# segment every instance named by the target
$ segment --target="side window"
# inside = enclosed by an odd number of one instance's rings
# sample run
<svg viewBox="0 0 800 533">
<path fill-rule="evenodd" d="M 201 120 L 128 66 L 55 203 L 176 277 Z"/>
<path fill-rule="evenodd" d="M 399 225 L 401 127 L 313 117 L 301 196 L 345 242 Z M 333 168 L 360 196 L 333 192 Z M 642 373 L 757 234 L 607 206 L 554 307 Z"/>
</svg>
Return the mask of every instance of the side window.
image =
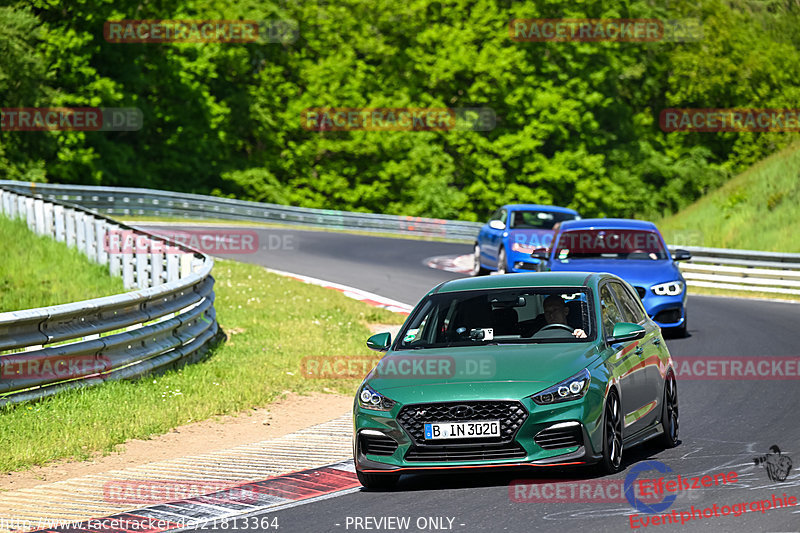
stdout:
<svg viewBox="0 0 800 533">
<path fill-rule="evenodd" d="M 499 220 L 504 223 L 508 225 L 507 222 L 507 212 L 505 209 L 501 209 L 499 212 L 500 214 L 498 221 Z"/>
<path fill-rule="evenodd" d="M 614 324 L 624 321 L 616 302 L 609 287 L 609 284 L 604 284 L 600 290 L 601 313 L 603 332 L 606 337 L 611 336 L 613 332 Z"/>
<path fill-rule="evenodd" d="M 637 302 L 638 298 L 634 299 L 630 291 L 620 283 L 615 282 L 611 284 L 615 292 L 625 321 L 637 324 L 643 322 L 645 318 L 639 302 Z"/>
<path fill-rule="evenodd" d="M 503 221 L 504 215 L 504 211 L 500 209 L 497 209 L 497 210 L 493 212 L 489 220 L 489 221 L 498 220 Z"/>
</svg>

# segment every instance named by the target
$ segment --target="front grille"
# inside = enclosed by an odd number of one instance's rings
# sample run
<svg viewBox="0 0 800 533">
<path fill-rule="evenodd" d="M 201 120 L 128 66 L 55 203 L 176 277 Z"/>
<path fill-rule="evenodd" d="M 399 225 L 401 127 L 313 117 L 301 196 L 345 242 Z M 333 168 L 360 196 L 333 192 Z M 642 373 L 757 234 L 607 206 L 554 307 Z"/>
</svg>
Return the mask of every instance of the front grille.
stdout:
<svg viewBox="0 0 800 533">
<path fill-rule="evenodd" d="M 681 317 L 681 311 L 678 307 L 674 309 L 669 309 L 660 311 L 655 317 L 655 321 L 663 323 L 674 323 L 679 321 Z"/>
<path fill-rule="evenodd" d="M 644 298 L 646 294 L 646 290 L 644 287 L 636 286 L 635 287 L 635 288 L 640 298 L 640 299 Z"/>
<path fill-rule="evenodd" d="M 411 447 L 404 458 L 408 461 L 427 461 L 432 462 L 502 460 L 507 459 L 522 458 L 526 456 L 525 450 L 519 445 L 515 443 L 510 443 L 499 445 L 487 445 L 437 446 Z"/>
<path fill-rule="evenodd" d="M 580 425 L 575 424 L 568 426 L 564 426 L 558 427 L 558 425 L 547 428 L 538 433 L 534 438 L 537 445 L 546 450 L 561 448 L 575 447 L 583 445 L 583 436 Z"/>
<path fill-rule="evenodd" d="M 499 420 L 501 436 L 478 439 L 448 439 L 447 445 L 486 443 L 504 443 L 511 442 L 519 429 L 527 418 L 528 414 L 521 403 L 517 401 L 468 401 L 464 402 L 447 402 L 406 405 L 399 412 L 397 419 L 402 428 L 411 436 L 415 444 L 425 446 L 426 442 L 424 438 L 424 423 L 433 422 Z M 468 407 L 472 410 L 470 414 L 460 416 L 450 411 L 457 406 Z M 441 445 L 441 440 L 434 444 Z"/>
<path fill-rule="evenodd" d="M 384 456 L 389 456 L 393 454 L 398 447 L 398 443 L 393 439 L 384 435 L 379 436 L 375 435 L 366 435 L 362 433 L 360 436 L 360 448 L 364 454 Z"/>
</svg>

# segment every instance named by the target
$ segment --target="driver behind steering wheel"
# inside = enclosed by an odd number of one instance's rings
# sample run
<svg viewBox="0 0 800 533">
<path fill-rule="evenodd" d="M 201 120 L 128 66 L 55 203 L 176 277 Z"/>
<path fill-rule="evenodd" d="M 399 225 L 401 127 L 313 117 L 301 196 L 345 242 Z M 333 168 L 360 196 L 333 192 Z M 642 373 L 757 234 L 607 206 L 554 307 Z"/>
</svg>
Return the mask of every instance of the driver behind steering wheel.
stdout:
<svg viewBox="0 0 800 533">
<path fill-rule="evenodd" d="M 564 301 L 560 296 L 554 294 L 547 297 L 543 302 L 544 316 L 546 321 L 546 325 L 556 324 L 568 326 L 567 317 L 569 313 L 569 309 Z M 586 338 L 587 335 L 583 329 L 577 328 L 571 334 L 577 338 Z"/>
</svg>

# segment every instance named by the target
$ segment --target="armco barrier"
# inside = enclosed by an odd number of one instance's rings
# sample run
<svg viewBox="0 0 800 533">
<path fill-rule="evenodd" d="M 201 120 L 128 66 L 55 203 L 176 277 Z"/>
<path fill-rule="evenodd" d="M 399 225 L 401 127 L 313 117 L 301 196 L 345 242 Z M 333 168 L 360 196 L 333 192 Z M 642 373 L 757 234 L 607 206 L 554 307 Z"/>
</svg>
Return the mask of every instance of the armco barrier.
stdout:
<svg viewBox="0 0 800 533">
<path fill-rule="evenodd" d="M 59 201 L 68 201 L 99 212 L 117 216 L 165 216 L 221 219 L 293 225 L 344 230 L 408 234 L 457 240 L 473 240 L 482 223 L 405 216 L 364 213 L 305 208 L 230 199 L 210 196 L 145 189 L 31 183 L 0 180 L 0 185 L 28 194 L 33 194 Z"/>
<path fill-rule="evenodd" d="M 31 230 L 76 247 L 95 262 L 108 265 L 111 275 L 122 275 L 126 288 L 136 290 L 118 295 L 55 306 L 0 313 L 0 406 L 45 397 L 61 390 L 113 380 L 134 378 L 179 364 L 196 361 L 203 357 L 210 346 L 224 336 L 216 320 L 212 275 L 213 259 L 178 243 L 135 229 L 73 204 L 49 202 L 0 185 L 0 212 L 8 217 L 24 219 Z M 128 232 L 137 239 L 137 253 L 121 254 L 109 253 L 106 239 L 109 232 Z"/>
<path fill-rule="evenodd" d="M 93 186 L 46 184 L 0 180 L 0 185 L 18 191 L 56 200 L 67 201 L 111 215 L 122 216 L 168 216 L 204 219 L 208 218 L 283 224 L 304 227 L 420 235 L 473 243 L 482 224 L 472 222 L 303 208 L 198 195 L 136 188 L 98 187 Z M 679 247 L 693 252 L 693 260 L 679 263 L 689 286 L 764 292 L 776 294 L 800 294 L 800 254 L 794 254 L 684 246 Z"/>
<path fill-rule="evenodd" d="M 772 293 L 778 295 L 800 295 L 800 254 L 779 253 L 745 250 L 737 250 L 684 246 L 680 248 L 692 252 L 692 261 L 678 263 L 689 286 L 706 287 L 728 290 L 753 291 Z"/>
</svg>

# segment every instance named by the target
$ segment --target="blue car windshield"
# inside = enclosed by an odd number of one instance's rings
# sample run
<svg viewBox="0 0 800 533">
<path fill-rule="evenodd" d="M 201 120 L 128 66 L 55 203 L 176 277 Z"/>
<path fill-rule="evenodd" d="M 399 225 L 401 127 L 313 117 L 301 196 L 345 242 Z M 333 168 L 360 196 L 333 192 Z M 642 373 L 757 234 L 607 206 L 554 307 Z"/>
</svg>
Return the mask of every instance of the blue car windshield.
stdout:
<svg viewBox="0 0 800 533">
<path fill-rule="evenodd" d="M 576 214 L 531 210 L 516 210 L 511 212 L 509 220 L 509 229 L 544 229 L 548 230 L 552 229 L 556 223 L 568 220 L 572 220 L 576 218 Z"/>
<path fill-rule="evenodd" d="M 668 258 L 668 254 L 658 233 L 645 230 L 617 229 L 586 229 L 561 232 L 557 237 L 554 258 L 561 261 L 576 259 L 598 259 L 664 260 Z"/>
<path fill-rule="evenodd" d="M 591 296 L 587 288 L 523 288 L 431 294 L 414 312 L 399 335 L 398 349 L 414 349 L 459 346 L 470 346 L 479 344 L 564 343 L 586 342 L 593 340 L 595 328 L 590 309 Z"/>
</svg>

